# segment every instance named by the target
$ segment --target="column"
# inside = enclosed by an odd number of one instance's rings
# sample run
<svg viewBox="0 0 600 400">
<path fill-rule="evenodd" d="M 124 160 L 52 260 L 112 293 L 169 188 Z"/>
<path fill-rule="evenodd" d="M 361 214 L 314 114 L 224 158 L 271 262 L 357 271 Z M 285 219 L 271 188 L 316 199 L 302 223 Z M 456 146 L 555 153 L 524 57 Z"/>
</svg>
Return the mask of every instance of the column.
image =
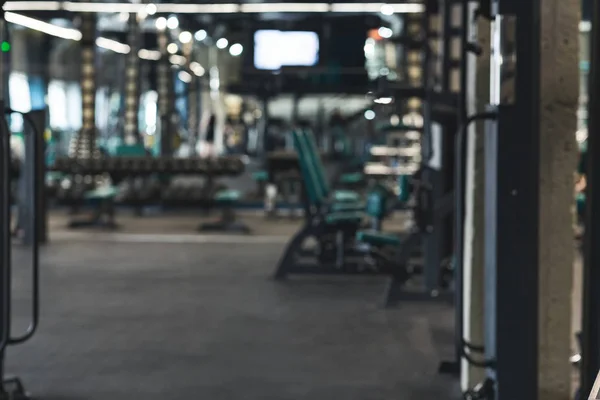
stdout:
<svg viewBox="0 0 600 400">
<path fill-rule="evenodd" d="M 82 38 L 80 42 L 81 50 L 81 78 L 82 116 L 82 127 L 80 131 L 73 135 L 69 152 L 72 157 L 83 158 L 90 158 L 96 151 L 95 101 L 96 87 L 95 43 L 96 37 L 96 18 L 95 14 L 87 13 L 81 15 L 81 28 Z"/>
<path fill-rule="evenodd" d="M 571 324 L 572 305 L 571 301 L 574 257 L 573 234 L 573 209 L 574 185 L 573 172 L 577 165 L 576 118 L 579 90 L 578 50 L 580 6 L 579 0 L 543 0 L 541 8 L 540 129 L 541 133 L 540 154 L 540 211 L 539 276 L 539 399 L 549 400 L 568 399 L 571 395 L 572 367 L 565 361 L 571 354 L 572 333 Z"/>
<path fill-rule="evenodd" d="M 480 346 L 484 340 L 484 261 L 484 245 L 485 241 L 484 222 L 484 191 L 485 177 L 483 140 L 485 133 L 484 123 L 478 123 L 470 130 L 467 145 L 464 230 L 463 263 L 463 274 L 464 282 L 463 293 L 464 305 L 463 309 L 464 315 L 463 327 L 464 337 L 467 342 Z M 473 28 L 477 36 L 477 41 L 483 52 L 479 57 L 471 57 L 467 63 L 467 111 L 469 115 L 484 111 L 482 106 L 489 100 L 490 52 L 490 21 L 484 18 L 479 18 L 477 23 Z M 463 391 L 473 387 L 484 379 L 486 373 L 480 368 L 471 366 L 463 359 L 462 365 L 461 384 Z"/>
<path fill-rule="evenodd" d="M 198 71 L 191 67 L 194 59 L 194 41 L 192 40 L 188 43 L 183 43 L 183 53 L 186 58 L 186 69 L 191 78 L 190 82 L 187 85 L 187 112 L 188 116 L 187 121 L 187 129 L 188 133 L 187 142 L 193 155 L 195 152 L 195 148 L 197 141 L 200 119 L 200 100 L 199 98 L 200 78 L 197 74 Z"/>
<path fill-rule="evenodd" d="M 168 156 L 172 154 L 172 131 L 173 129 L 172 118 L 174 111 L 174 87 L 173 76 L 169 59 L 169 55 L 167 48 L 169 42 L 168 33 L 164 30 L 159 30 L 158 35 L 158 44 L 161 57 L 158 63 L 157 68 L 158 110 L 160 118 L 160 154 L 163 156 Z"/>
<path fill-rule="evenodd" d="M 140 60 L 138 56 L 138 52 L 140 48 L 140 28 L 136 13 L 131 13 L 129 17 L 128 30 L 128 43 L 131 48 L 126 60 L 125 98 L 124 140 L 126 144 L 140 143 L 139 125 L 138 114 L 139 110 L 140 88 Z"/>
</svg>

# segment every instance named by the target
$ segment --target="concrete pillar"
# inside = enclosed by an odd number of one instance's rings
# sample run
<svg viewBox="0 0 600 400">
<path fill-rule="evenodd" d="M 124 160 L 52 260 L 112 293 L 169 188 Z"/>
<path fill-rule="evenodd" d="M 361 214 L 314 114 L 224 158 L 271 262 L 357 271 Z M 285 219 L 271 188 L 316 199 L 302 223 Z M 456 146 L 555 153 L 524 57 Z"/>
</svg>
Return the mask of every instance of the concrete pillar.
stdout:
<svg viewBox="0 0 600 400">
<path fill-rule="evenodd" d="M 96 15 L 91 13 L 81 15 L 81 28 L 82 37 L 80 42 L 81 50 L 81 77 L 82 119 L 82 127 L 80 131 L 73 135 L 69 150 L 70 156 L 80 158 L 88 158 L 99 156 L 96 144 L 96 124 L 95 120 L 96 90 L 96 55 L 95 51 L 96 29 Z"/>
<path fill-rule="evenodd" d="M 568 361 L 570 355 L 572 334 L 571 323 L 572 306 L 571 302 L 574 258 L 573 233 L 573 174 L 577 161 L 577 148 L 575 137 L 579 86 L 578 53 L 578 25 L 580 18 L 580 0 L 546 0 L 541 3 L 541 81 L 540 128 L 542 135 L 540 146 L 540 196 L 539 323 L 539 399 L 550 400 L 569 399 L 571 395 L 572 371 Z"/>
<path fill-rule="evenodd" d="M 139 122 L 138 115 L 139 111 L 140 89 L 140 60 L 138 56 L 138 52 L 140 48 L 140 29 L 137 14 L 132 12 L 129 17 L 128 31 L 128 43 L 131 48 L 126 60 L 125 99 L 125 112 L 124 135 L 125 143 L 130 144 L 138 143 L 140 141 Z"/>
<path fill-rule="evenodd" d="M 484 342 L 484 188 L 485 169 L 484 164 L 484 143 L 483 136 L 485 131 L 484 122 L 470 128 L 467 145 L 465 201 L 464 256 L 463 264 L 464 272 L 464 285 L 463 289 L 464 303 L 464 322 L 463 327 L 465 340 L 478 346 Z M 490 53 L 490 22 L 480 17 L 477 23 L 471 27 L 472 31 L 483 51 L 482 55 L 478 57 L 470 56 L 467 62 L 467 69 L 477 73 L 467 73 L 467 111 L 469 115 L 483 111 L 483 107 L 489 99 Z M 484 379 L 486 373 L 480 368 L 470 366 L 464 359 L 461 366 L 462 374 L 461 384 L 463 391 L 471 388 Z"/>
<path fill-rule="evenodd" d="M 173 151 L 172 146 L 173 145 L 172 134 L 173 126 L 172 119 L 174 112 L 174 105 L 175 101 L 174 94 L 174 80 L 168 53 L 167 48 L 169 41 L 168 33 L 164 30 L 159 30 L 158 35 L 158 45 L 161 56 L 157 66 L 158 111 L 160 118 L 160 153 L 163 157 L 171 155 Z"/>
<path fill-rule="evenodd" d="M 187 102 L 188 110 L 187 129 L 188 133 L 187 142 L 191 149 L 195 149 L 197 141 L 200 119 L 200 82 L 199 73 L 200 65 L 195 60 L 195 54 L 193 42 L 183 46 L 184 57 L 186 57 L 187 69 L 190 75 L 191 79 L 187 86 Z"/>
</svg>

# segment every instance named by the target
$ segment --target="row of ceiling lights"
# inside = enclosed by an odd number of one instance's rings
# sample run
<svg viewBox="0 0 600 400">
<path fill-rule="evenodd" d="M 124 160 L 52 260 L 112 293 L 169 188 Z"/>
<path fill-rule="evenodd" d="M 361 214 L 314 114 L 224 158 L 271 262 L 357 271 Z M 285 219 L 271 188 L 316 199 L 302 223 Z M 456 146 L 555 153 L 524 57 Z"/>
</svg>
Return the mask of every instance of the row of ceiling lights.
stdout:
<svg viewBox="0 0 600 400">
<path fill-rule="evenodd" d="M 81 32 L 76 29 L 63 27 L 11 12 L 5 12 L 5 19 L 9 22 L 54 36 L 66 39 L 78 41 L 82 38 Z M 128 54 L 131 50 L 129 45 L 108 38 L 100 37 L 96 39 L 96 46 L 121 54 Z M 193 37 L 199 42 L 209 38 L 205 30 L 199 30 L 193 36 L 190 32 L 184 31 L 179 34 L 179 41 L 182 43 L 190 43 Z M 176 54 L 179 49 L 176 43 L 171 43 L 168 47 L 168 51 L 171 55 L 169 59 L 172 64 L 179 65 L 184 65 L 186 61 L 185 57 Z M 139 57 L 146 60 L 159 60 L 161 56 L 160 52 L 156 50 L 141 49 L 138 53 Z M 242 54 L 243 50 L 243 45 L 236 43 L 229 47 L 229 53 L 233 56 L 238 56 Z M 164 22 L 159 17 L 156 24 L 161 26 L 166 23 L 172 26 L 178 27 L 178 21 L 176 17 L 172 16 L 167 20 L 163 18 Z M 202 76 L 205 72 L 203 67 L 197 63 L 191 63 L 190 68 L 195 75 Z M 220 38 L 215 44 L 219 49 L 225 49 L 229 44 L 228 40 L 224 38 Z"/>
<path fill-rule="evenodd" d="M 208 37 L 206 30 L 200 30 L 193 34 L 188 31 L 182 31 L 179 35 L 179 41 L 183 44 L 190 44 L 194 39 L 199 42 L 204 42 Z M 159 17 L 155 23 L 157 30 L 162 31 L 166 29 L 174 30 L 179 27 L 179 19 L 175 16 L 170 16 L 169 18 Z M 243 50 L 243 46 L 238 43 L 233 43 L 229 49 L 230 54 L 233 56 L 238 56 L 242 54 Z M 229 41 L 225 38 L 219 38 L 215 43 L 216 47 L 220 49 L 226 49 L 229 45 Z M 173 54 L 177 53 L 178 49 L 177 44 L 171 43 L 168 47 L 169 53 Z"/>
<path fill-rule="evenodd" d="M 150 15 L 158 13 L 169 14 L 173 13 L 210 14 L 235 13 L 358 13 L 376 13 L 380 12 L 386 15 L 410 13 L 422 13 L 425 9 L 424 4 L 420 3 L 298 3 L 276 3 L 216 4 L 187 4 L 165 3 L 143 5 L 128 3 L 110 3 L 55 1 L 7 1 L 2 8 L 6 11 L 60 11 L 102 13 L 124 12 L 129 13 L 143 13 Z"/>
</svg>

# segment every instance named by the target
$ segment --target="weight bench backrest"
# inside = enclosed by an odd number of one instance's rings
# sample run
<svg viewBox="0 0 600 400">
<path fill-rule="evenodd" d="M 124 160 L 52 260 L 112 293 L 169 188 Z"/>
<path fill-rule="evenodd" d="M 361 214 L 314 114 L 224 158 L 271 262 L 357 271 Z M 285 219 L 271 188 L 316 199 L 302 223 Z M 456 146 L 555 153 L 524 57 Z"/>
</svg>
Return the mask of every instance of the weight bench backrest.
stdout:
<svg viewBox="0 0 600 400">
<path fill-rule="evenodd" d="M 314 167 L 317 180 L 317 183 L 320 187 L 324 197 L 328 197 L 331 190 L 325 175 L 325 170 L 317 145 L 314 135 L 311 130 L 304 130 L 304 139 L 305 139 L 310 159 Z"/>
<path fill-rule="evenodd" d="M 312 159 L 309 154 L 308 147 L 304 133 L 299 131 L 294 131 L 292 134 L 294 145 L 298 156 L 298 160 L 308 199 L 310 205 L 317 206 L 321 205 L 323 198 L 322 188 L 318 184 L 318 180 Z"/>
<path fill-rule="evenodd" d="M 147 155 L 146 149 L 143 145 L 139 144 L 134 144 L 132 145 L 120 145 L 116 147 L 115 151 L 114 156 L 119 157 L 143 157 Z"/>
</svg>

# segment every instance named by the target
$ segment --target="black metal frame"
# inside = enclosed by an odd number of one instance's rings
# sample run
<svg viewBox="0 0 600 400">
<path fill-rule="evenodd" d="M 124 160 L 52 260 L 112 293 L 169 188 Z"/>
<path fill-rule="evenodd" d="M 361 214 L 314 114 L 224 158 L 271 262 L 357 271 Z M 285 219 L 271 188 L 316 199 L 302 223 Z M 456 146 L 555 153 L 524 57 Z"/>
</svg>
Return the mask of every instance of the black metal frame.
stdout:
<svg viewBox="0 0 600 400">
<path fill-rule="evenodd" d="M 35 232 L 31 219 L 35 207 L 37 211 L 38 237 L 40 243 L 46 243 L 48 238 L 47 231 L 47 197 L 44 179 L 34 179 L 34 177 L 45 177 L 46 169 L 45 164 L 44 151 L 37 151 L 45 148 L 45 141 L 43 134 L 46 121 L 46 110 L 36 110 L 25 113 L 26 123 L 25 128 L 30 131 L 24 135 L 25 149 L 25 160 L 30 160 L 36 156 L 35 162 L 25 162 L 22 168 L 23 172 L 19 180 L 19 189 L 18 210 L 16 228 L 16 236 L 22 239 L 24 245 L 32 245 Z M 36 184 L 38 185 L 35 197 L 33 191 Z M 12 114 L 12 109 L 6 111 Z"/>
<path fill-rule="evenodd" d="M 600 367 L 600 291 L 596 285 L 600 280 L 600 249 L 598 242 L 600 235 L 600 226 L 597 222 L 600 215 L 600 175 L 597 171 L 600 158 L 596 159 L 600 154 L 600 140 L 599 136 L 600 124 L 596 111 L 600 103 L 600 48 L 600 5 L 596 0 L 592 6 L 592 20 L 590 52 L 590 62 L 588 99 L 588 153 L 586 171 L 586 178 L 587 184 L 586 191 L 585 230 L 583 249 L 584 260 L 583 267 L 583 293 L 581 387 L 582 393 L 587 394 L 591 391 Z"/>
<path fill-rule="evenodd" d="M 485 195 L 485 286 L 486 300 L 484 361 L 479 364 L 486 367 L 487 380 L 477 389 L 479 398 L 529 400 L 538 399 L 538 356 L 539 194 L 540 128 L 539 124 L 540 80 L 540 0 L 525 1 L 517 0 L 493 0 L 491 8 L 497 13 L 493 24 L 497 41 L 493 47 L 491 75 L 492 87 L 488 111 L 496 114 L 496 120 L 486 123 L 485 144 L 486 176 Z M 498 59 L 504 59 L 504 64 L 496 63 Z"/>
<path fill-rule="evenodd" d="M 32 317 L 29 327 L 22 335 L 15 337 L 11 336 L 12 270 L 11 250 L 12 245 L 10 225 L 11 215 L 10 188 L 11 177 L 10 164 L 10 131 L 4 117 L 0 122 L 0 211 L 2 224 L 0 226 L 0 368 L 0 399 L 26 400 L 30 399 L 19 377 L 6 377 L 4 365 L 7 346 L 24 343 L 33 337 L 38 328 L 40 311 L 39 275 L 40 215 L 42 209 L 40 200 L 41 196 L 40 188 L 43 188 L 43 175 L 37 167 L 43 151 L 35 137 L 41 135 L 30 115 L 22 114 L 26 123 L 31 129 L 27 134 L 35 138 L 30 141 L 33 145 L 25 161 L 28 165 L 24 169 L 23 179 L 31 185 L 29 193 L 33 196 L 29 205 L 32 212 L 24 223 L 32 227 L 30 241 L 32 252 Z M 3 110 L 3 103 L 0 99 L 0 106 Z"/>
</svg>

